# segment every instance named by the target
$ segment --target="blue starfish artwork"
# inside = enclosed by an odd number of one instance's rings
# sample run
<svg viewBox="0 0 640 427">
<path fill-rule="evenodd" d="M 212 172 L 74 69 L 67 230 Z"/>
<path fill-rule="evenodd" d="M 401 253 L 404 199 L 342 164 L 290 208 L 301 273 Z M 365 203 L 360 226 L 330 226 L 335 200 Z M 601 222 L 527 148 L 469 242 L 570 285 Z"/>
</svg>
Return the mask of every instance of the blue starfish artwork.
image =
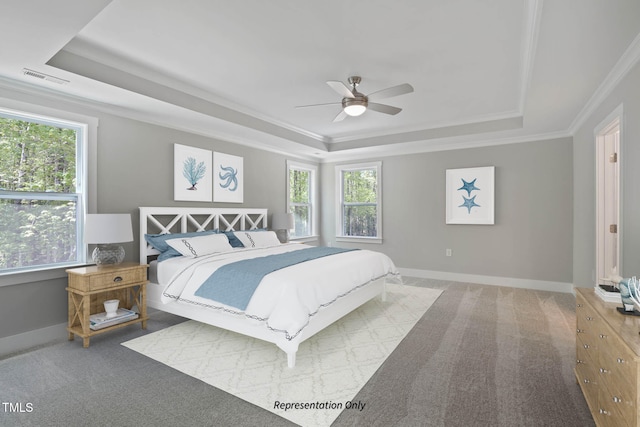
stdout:
<svg viewBox="0 0 640 427">
<path fill-rule="evenodd" d="M 463 196 L 464 202 L 463 204 L 458 207 L 466 207 L 468 210 L 469 215 L 471 211 L 472 206 L 473 207 L 480 207 L 480 205 L 476 204 L 475 201 L 476 196 L 474 196 L 471 198 L 467 198 Z"/>
<path fill-rule="evenodd" d="M 462 187 L 458 188 L 458 190 L 460 190 L 467 191 L 469 198 L 470 196 L 471 191 L 476 190 L 480 190 L 479 188 L 474 185 L 477 179 L 473 179 L 473 181 L 468 182 L 463 179 L 461 179 L 463 183 Z"/>
<path fill-rule="evenodd" d="M 223 165 L 220 165 L 220 169 L 226 173 L 219 172 L 219 178 L 226 181 L 219 184 L 221 188 L 228 189 L 228 191 L 234 192 L 238 187 L 238 177 L 237 179 L 238 170 L 230 166 L 225 168 Z"/>
</svg>

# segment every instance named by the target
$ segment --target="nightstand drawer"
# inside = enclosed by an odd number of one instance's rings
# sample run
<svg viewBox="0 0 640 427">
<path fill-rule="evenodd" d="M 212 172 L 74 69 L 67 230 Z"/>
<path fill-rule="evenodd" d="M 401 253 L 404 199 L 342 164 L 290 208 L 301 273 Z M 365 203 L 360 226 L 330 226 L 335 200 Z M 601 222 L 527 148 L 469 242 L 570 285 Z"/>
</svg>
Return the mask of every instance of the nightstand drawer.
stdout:
<svg viewBox="0 0 640 427">
<path fill-rule="evenodd" d="M 99 268 L 95 266 L 86 267 L 77 269 L 67 270 L 69 274 L 69 287 L 84 292 L 93 292 L 101 290 L 107 290 L 111 288 L 147 281 L 146 272 L 147 265 L 131 264 L 122 264 L 115 266 L 103 267 Z"/>
<path fill-rule="evenodd" d="M 144 269 L 135 269 L 131 270 L 126 270 L 91 276 L 88 290 L 93 291 L 93 290 L 106 289 L 131 283 L 145 281 Z"/>
</svg>

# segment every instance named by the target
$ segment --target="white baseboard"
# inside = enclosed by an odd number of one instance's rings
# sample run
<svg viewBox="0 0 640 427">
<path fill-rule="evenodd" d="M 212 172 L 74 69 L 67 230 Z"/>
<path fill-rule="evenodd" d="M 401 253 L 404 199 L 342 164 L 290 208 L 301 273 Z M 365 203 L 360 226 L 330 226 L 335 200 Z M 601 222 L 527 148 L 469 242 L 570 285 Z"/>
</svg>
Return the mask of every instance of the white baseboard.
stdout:
<svg viewBox="0 0 640 427">
<path fill-rule="evenodd" d="M 0 357 L 10 354 L 26 350 L 55 341 L 68 338 L 67 331 L 66 332 L 67 322 L 56 325 L 54 325 L 40 329 L 34 330 L 11 336 L 0 338 Z"/>
<path fill-rule="evenodd" d="M 504 286 L 518 288 L 547 291 L 569 293 L 573 293 L 573 283 L 545 281 L 529 279 L 513 278 L 494 276 L 488 276 L 448 272 L 415 269 L 403 268 L 399 268 L 400 272 L 403 276 L 412 277 L 451 281 L 489 285 Z"/>
</svg>

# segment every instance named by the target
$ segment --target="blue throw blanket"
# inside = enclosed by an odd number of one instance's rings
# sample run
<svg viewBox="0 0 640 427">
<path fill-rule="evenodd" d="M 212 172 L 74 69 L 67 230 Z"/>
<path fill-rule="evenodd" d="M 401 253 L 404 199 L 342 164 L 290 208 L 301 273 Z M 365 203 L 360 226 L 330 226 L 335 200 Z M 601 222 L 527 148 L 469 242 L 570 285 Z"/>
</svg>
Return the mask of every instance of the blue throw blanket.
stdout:
<svg viewBox="0 0 640 427">
<path fill-rule="evenodd" d="M 239 261 L 224 265 L 216 270 L 199 288 L 195 293 L 196 296 L 211 299 L 239 309 L 245 310 L 255 290 L 266 275 L 275 271 L 307 261 L 344 252 L 356 250 L 331 247 L 311 247 L 311 248 Z"/>
</svg>

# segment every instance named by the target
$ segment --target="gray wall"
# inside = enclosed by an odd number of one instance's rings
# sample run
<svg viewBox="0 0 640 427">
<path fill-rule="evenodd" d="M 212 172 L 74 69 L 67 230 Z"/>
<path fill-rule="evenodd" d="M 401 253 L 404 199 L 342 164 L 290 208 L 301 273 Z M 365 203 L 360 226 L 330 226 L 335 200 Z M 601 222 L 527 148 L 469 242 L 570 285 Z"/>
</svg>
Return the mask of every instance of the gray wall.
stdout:
<svg viewBox="0 0 640 427">
<path fill-rule="evenodd" d="M 424 270 L 570 283 L 572 279 L 572 138 L 561 139 L 382 158 L 383 218 L 383 243 L 359 245 L 339 243 L 340 245 L 365 247 L 387 253 L 399 267 Z M 445 170 L 479 166 L 495 166 L 495 225 L 445 225 Z M 336 201 L 334 164 L 323 164 L 322 169 L 323 236 L 326 243 L 334 243 L 336 217 L 334 213 Z M 452 257 L 445 257 L 446 248 L 452 249 Z"/>
<path fill-rule="evenodd" d="M 633 166 L 640 161 L 640 70 L 637 65 L 622 81 L 571 138 L 462 150 L 383 158 L 384 224 L 384 244 L 365 246 L 388 253 L 400 267 L 416 269 L 574 283 L 578 286 L 592 286 L 595 257 L 595 164 L 593 129 L 622 102 L 625 114 L 622 165 L 622 208 L 623 276 L 640 274 L 640 196 L 631 183 L 640 181 L 640 169 Z M 94 116 L 100 118 L 96 197 L 98 212 L 132 212 L 137 230 L 137 206 L 182 206 L 188 202 L 173 202 L 171 165 L 173 142 L 214 150 L 245 157 L 245 207 L 265 207 L 275 212 L 284 208 L 285 156 L 96 112 L 33 95 L 16 96 L 16 92 L 0 89 L 0 96 Z M 0 338 L 66 322 L 66 282 L 64 273 L 43 274 L 44 279 L 20 285 L 0 287 Z M 496 224 L 492 226 L 444 225 L 444 197 L 445 169 L 492 165 L 496 167 Z M 321 165 L 321 224 L 324 243 L 333 242 L 335 234 L 335 194 L 333 164 Z M 127 245 L 128 259 L 137 260 L 137 241 Z M 453 257 L 445 257 L 445 248 L 453 249 Z M 188 205 L 211 206 L 206 203 Z"/>
<path fill-rule="evenodd" d="M 47 98 L 0 89 L 0 97 L 26 102 L 99 118 L 98 139 L 96 150 L 97 163 L 95 192 L 89 193 L 90 203 L 97 207 L 98 213 L 132 213 L 135 242 L 124 244 L 127 260 L 138 261 L 138 206 L 150 206 L 255 207 L 268 208 L 271 213 L 285 210 L 286 156 L 162 127 L 86 109 Z M 177 202 L 173 200 L 173 143 L 202 148 L 244 157 L 244 204 Z M 0 339 L 6 337 L 67 322 L 66 275 L 62 269 L 37 274 L 38 279 L 30 282 L 0 287 Z"/>
<path fill-rule="evenodd" d="M 574 251 L 573 274 L 574 285 L 578 287 L 590 287 L 595 285 L 596 240 L 595 233 L 596 180 L 595 169 L 595 145 L 594 130 L 604 120 L 622 103 L 624 109 L 620 160 L 621 172 L 621 223 L 619 228 L 622 245 L 622 276 L 629 277 L 640 274 L 640 193 L 637 188 L 640 181 L 640 140 L 640 65 L 636 65 L 588 118 L 575 134 L 573 151 L 575 188 L 574 193 Z"/>
</svg>

